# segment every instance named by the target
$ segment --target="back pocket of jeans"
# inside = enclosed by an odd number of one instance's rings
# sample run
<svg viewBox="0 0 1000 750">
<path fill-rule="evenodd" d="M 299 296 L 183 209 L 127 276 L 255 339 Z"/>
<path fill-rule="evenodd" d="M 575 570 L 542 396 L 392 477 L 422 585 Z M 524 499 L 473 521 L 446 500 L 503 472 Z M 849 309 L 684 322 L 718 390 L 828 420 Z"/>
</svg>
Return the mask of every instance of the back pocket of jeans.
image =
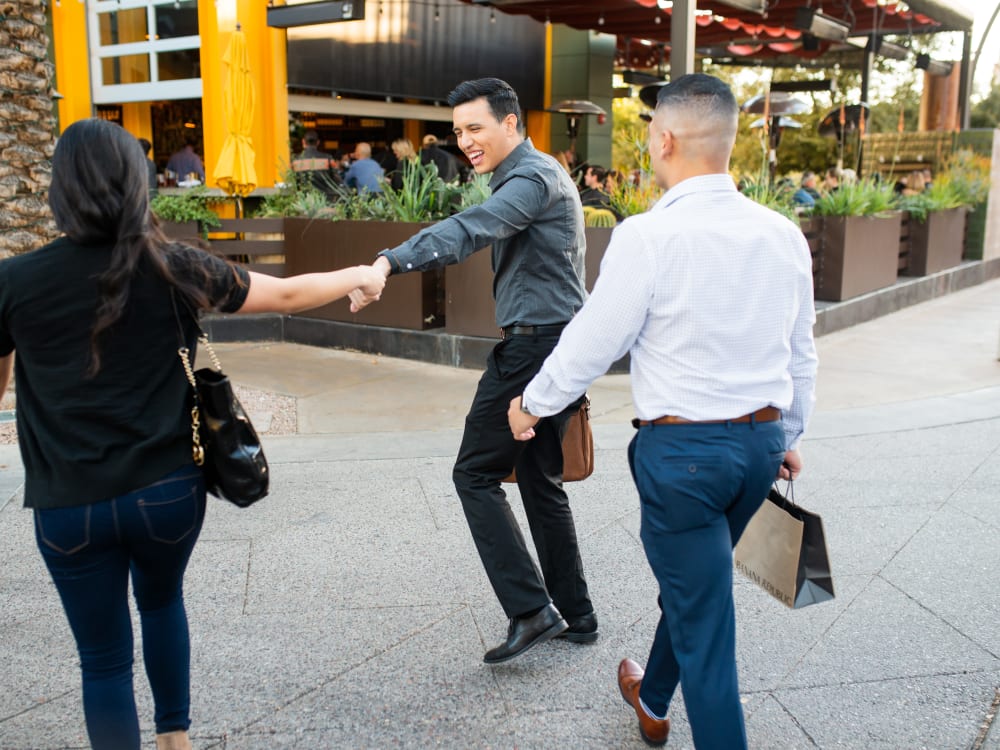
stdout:
<svg viewBox="0 0 1000 750">
<path fill-rule="evenodd" d="M 91 505 L 83 505 L 74 507 L 46 509 L 36 509 L 34 513 L 38 538 L 48 548 L 63 555 L 73 555 L 87 547 L 90 542 Z"/>
<path fill-rule="evenodd" d="M 183 494 L 167 497 L 140 497 L 137 502 L 137 506 L 151 540 L 163 543 L 174 544 L 182 541 L 198 527 L 198 508 L 197 495 L 194 487 L 190 487 Z"/>
</svg>

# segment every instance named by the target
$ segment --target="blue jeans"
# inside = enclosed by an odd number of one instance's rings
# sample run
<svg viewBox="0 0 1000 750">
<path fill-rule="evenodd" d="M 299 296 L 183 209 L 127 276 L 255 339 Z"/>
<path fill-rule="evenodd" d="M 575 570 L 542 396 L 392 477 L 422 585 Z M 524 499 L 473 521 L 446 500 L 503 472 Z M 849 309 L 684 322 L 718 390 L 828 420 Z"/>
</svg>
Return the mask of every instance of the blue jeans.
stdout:
<svg viewBox="0 0 1000 750">
<path fill-rule="evenodd" d="M 659 584 L 660 618 L 638 696 L 655 715 L 665 716 L 678 682 L 682 689 L 695 746 L 700 750 L 736 750 L 747 747 L 744 720 L 739 694 L 735 653 L 735 618 L 732 591 L 732 549 L 767 494 L 785 454 L 783 429 L 780 422 L 655 425 L 642 427 L 629 446 L 629 460 L 641 503 L 641 538 L 649 564 Z"/>
<path fill-rule="evenodd" d="M 127 593 L 130 572 L 141 622 L 144 664 L 154 699 L 156 732 L 189 729 L 190 644 L 182 588 L 184 572 L 205 517 L 205 488 L 200 470 L 192 465 L 173 472 L 147 487 L 101 502 L 76 507 L 34 510 L 37 544 L 62 601 L 80 656 L 83 687 L 83 703 L 89 738 L 94 750 L 139 750 L 140 734 L 133 689 L 133 636 Z"/>
</svg>

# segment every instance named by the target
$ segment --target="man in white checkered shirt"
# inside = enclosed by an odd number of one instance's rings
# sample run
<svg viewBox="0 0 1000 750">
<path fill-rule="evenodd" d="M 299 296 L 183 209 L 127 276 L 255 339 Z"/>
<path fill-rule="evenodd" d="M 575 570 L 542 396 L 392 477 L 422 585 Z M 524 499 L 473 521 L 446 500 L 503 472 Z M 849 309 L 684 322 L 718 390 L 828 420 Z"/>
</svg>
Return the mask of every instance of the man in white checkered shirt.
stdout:
<svg viewBox="0 0 1000 750">
<path fill-rule="evenodd" d="M 637 433 L 629 447 L 630 464 L 641 502 L 641 539 L 659 587 L 660 620 L 645 670 L 629 658 L 620 663 L 618 678 L 623 699 L 635 710 L 643 738 L 650 744 L 665 744 L 669 730 L 668 707 L 679 683 L 697 749 L 735 750 L 747 746 L 736 671 L 732 549 L 775 478 L 796 476 L 802 465 L 797 447 L 813 407 L 817 361 L 812 333 L 814 315 L 811 255 L 802 233 L 792 222 L 739 194 L 727 170 L 738 124 L 738 106 L 728 86 L 712 76 L 692 73 L 661 88 L 649 129 L 649 150 L 657 182 L 668 191 L 649 212 L 626 220 L 614 231 L 594 291 L 522 395 L 511 402 L 509 421 L 515 439 L 531 439 L 536 419 L 559 412 L 620 357 L 629 351 Z"/>
</svg>

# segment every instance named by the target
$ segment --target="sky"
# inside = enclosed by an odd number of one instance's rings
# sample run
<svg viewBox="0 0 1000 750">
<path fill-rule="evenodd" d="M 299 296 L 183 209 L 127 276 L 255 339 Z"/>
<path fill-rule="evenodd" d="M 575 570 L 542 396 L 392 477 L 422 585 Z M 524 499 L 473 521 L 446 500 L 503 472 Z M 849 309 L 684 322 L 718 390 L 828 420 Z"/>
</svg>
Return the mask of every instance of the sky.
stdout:
<svg viewBox="0 0 1000 750">
<path fill-rule="evenodd" d="M 973 92 L 980 97 L 986 94 L 990 89 L 994 68 L 1000 60 L 1000 14 L 987 35 L 976 69 L 973 88 Z M 962 0 L 962 4 L 974 12 L 974 21 L 972 39 L 972 53 L 974 54 L 982 38 L 990 19 L 998 4 L 995 0 Z M 956 60 L 961 58 L 961 42 L 957 41 L 958 47 L 954 56 Z"/>
</svg>

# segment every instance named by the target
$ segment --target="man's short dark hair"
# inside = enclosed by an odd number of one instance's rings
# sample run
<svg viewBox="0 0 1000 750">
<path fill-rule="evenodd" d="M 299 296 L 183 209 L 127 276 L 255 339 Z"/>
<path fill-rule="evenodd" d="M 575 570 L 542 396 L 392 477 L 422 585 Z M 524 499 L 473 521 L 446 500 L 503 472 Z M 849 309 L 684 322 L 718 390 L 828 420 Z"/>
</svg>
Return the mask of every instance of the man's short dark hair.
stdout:
<svg viewBox="0 0 1000 750">
<path fill-rule="evenodd" d="M 510 114 L 515 114 L 519 127 L 522 120 L 518 98 L 516 93 L 510 85 L 501 79 L 493 78 L 485 78 L 467 81 L 460 84 L 447 96 L 447 104 L 452 107 L 473 101 L 479 98 L 486 98 L 492 113 L 498 122 L 502 122 L 505 117 Z"/>
<path fill-rule="evenodd" d="M 144 153 L 148 156 L 152 146 L 151 142 L 145 138 L 139 138 L 138 142 Z"/>
<path fill-rule="evenodd" d="M 319 141 L 319 136 L 316 130 L 311 129 L 304 132 L 303 141 L 310 146 L 314 146 L 318 145 Z"/>
<path fill-rule="evenodd" d="M 597 165 L 592 165 L 588 167 L 588 169 L 600 183 L 604 182 L 608 174 L 608 170 L 601 166 Z"/>
<path fill-rule="evenodd" d="M 661 87 L 657 95 L 657 107 L 663 104 L 678 103 L 695 99 L 703 101 L 721 114 L 738 114 L 739 108 L 731 89 L 725 82 L 713 76 L 702 73 L 685 74 L 666 85 Z"/>
</svg>

